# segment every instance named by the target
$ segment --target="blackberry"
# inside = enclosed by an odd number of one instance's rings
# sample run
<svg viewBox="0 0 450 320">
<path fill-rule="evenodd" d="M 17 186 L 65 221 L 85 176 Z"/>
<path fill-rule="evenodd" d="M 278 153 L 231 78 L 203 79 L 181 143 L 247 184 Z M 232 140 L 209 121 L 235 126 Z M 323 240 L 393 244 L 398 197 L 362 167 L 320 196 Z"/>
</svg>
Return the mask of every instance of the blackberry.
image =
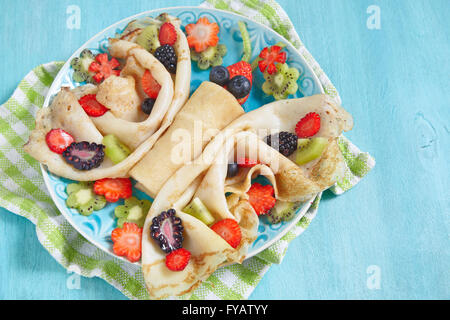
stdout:
<svg viewBox="0 0 450 320">
<path fill-rule="evenodd" d="M 287 157 L 294 153 L 297 149 L 298 137 L 294 134 L 287 132 L 281 132 L 266 137 L 265 140 L 268 145 L 277 150 L 282 154 Z"/>
<path fill-rule="evenodd" d="M 99 167 L 103 160 L 105 155 L 104 150 L 105 146 L 101 144 L 91 143 L 85 141 L 80 143 L 74 142 L 61 154 L 67 163 L 72 165 L 75 169 L 82 170 L 90 170 Z"/>
<path fill-rule="evenodd" d="M 164 211 L 157 216 L 152 219 L 152 224 L 150 228 L 150 233 L 151 237 L 155 240 L 163 251 L 168 254 L 174 250 L 182 248 L 183 236 L 183 228 L 181 219 L 179 217 L 175 216 L 176 212 L 174 209 L 168 209 L 170 210 Z"/>
<path fill-rule="evenodd" d="M 155 51 L 154 55 L 166 68 L 170 73 L 174 74 L 176 73 L 177 65 L 177 57 L 175 51 L 173 47 L 167 44 L 162 46 L 161 46 Z"/>
</svg>

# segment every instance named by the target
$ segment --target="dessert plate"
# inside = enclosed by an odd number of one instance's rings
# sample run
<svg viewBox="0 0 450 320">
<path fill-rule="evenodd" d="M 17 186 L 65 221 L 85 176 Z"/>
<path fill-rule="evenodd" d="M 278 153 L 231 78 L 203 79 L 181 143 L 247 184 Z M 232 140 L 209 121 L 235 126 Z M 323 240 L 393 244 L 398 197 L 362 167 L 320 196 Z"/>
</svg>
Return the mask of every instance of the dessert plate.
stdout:
<svg viewBox="0 0 450 320">
<path fill-rule="evenodd" d="M 73 72 L 69 62 L 86 48 L 95 53 L 107 52 L 108 39 L 122 33 L 125 28 L 130 21 L 148 16 L 155 17 L 162 13 L 168 13 L 181 19 L 183 26 L 197 21 L 200 17 L 205 16 L 211 21 L 218 23 L 220 27 L 220 42 L 227 46 L 228 52 L 224 59 L 224 66 L 233 64 L 241 59 L 243 52 L 242 40 L 237 21 L 246 21 L 252 44 L 253 60 L 263 48 L 282 42 L 287 45 L 285 49 L 288 55 L 288 64 L 298 69 L 301 74 L 298 81 L 299 91 L 288 98 L 298 98 L 323 93 L 322 86 L 312 70 L 297 50 L 281 36 L 269 28 L 263 25 L 236 14 L 220 10 L 195 7 L 176 7 L 153 10 L 127 18 L 112 25 L 93 37 L 74 53 L 62 68 L 54 81 L 44 102 L 44 107 L 48 107 L 53 97 L 59 92 L 60 88 L 64 86 L 73 88 L 80 85 L 72 79 Z M 41 165 L 44 181 L 54 202 L 62 214 L 77 231 L 100 249 L 124 261 L 129 261 L 121 257 L 117 257 L 112 250 L 111 232 L 116 226 L 116 220 L 114 216 L 114 207 L 123 204 L 123 200 L 116 203 L 108 203 L 101 211 L 96 211 L 90 216 L 82 216 L 76 210 L 68 208 L 65 203 L 68 196 L 65 190 L 67 185 L 73 181 L 59 177 L 49 172 L 45 166 Z M 257 238 L 250 248 L 246 258 L 250 258 L 267 248 L 282 237 L 297 223 L 310 207 L 312 199 L 300 207 L 291 221 L 272 225 L 267 222 L 265 218 L 260 218 Z M 273 97 L 268 96 L 260 89 L 264 80 L 260 72 L 255 72 L 255 79 L 250 97 L 243 107 L 246 112 L 250 111 L 273 101 Z M 191 94 L 204 81 L 209 80 L 209 70 L 203 71 L 197 68 L 196 63 L 192 63 Z M 152 199 L 147 195 L 133 187 L 133 195 L 140 199 Z"/>
</svg>

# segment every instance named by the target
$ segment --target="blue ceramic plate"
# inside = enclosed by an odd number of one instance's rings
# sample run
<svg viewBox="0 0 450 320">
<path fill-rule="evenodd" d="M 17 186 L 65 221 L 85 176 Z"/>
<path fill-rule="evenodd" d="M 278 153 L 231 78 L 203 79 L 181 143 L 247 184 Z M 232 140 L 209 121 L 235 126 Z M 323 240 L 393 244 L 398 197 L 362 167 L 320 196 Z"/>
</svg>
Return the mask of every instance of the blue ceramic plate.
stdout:
<svg viewBox="0 0 450 320">
<path fill-rule="evenodd" d="M 60 71 L 51 87 L 44 103 L 44 107 L 48 106 L 51 100 L 59 91 L 62 86 L 75 87 L 81 85 L 72 80 L 73 71 L 70 66 L 70 61 L 81 53 L 86 47 L 95 53 L 107 51 L 108 38 L 114 37 L 122 32 L 130 21 L 148 16 L 155 17 L 162 13 L 166 12 L 181 19 L 183 27 L 190 23 L 195 23 L 200 17 L 205 16 L 211 21 L 218 23 L 220 27 L 220 42 L 227 46 L 228 52 L 224 59 L 224 66 L 230 65 L 240 60 L 243 52 L 242 40 L 238 26 L 238 21 L 245 21 L 251 38 L 253 53 L 252 61 L 263 48 L 281 42 L 287 43 L 288 64 L 298 69 L 301 75 L 298 81 L 299 91 L 288 98 L 297 98 L 322 93 L 322 88 L 316 76 L 296 49 L 278 34 L 263 25 L 235 14 L 219 10 L 205 9 L 197 7 L 176 7 L 149 11 L 125 19 L 109 27 L 95 36 L 77 50 Z M 114 216 L 114 208 L 118 205 L 122 205 L 123 201 L 114 204 L 108 203 L 105 208 L 87 217 L 80 215 L 76 210 L 68 208 L 65 203 L 67 197 L 66 186 L 73 181 L 56 176 L 49 172 L 45 166 L 41 166 L 45 182 L 53 200 L 60 211 L 76 230 L 99 248 L 113 255 L 110 234 L 116 226 L 116 220 Z M 249 250 L 247 258 L 251 257 L 268 247 L 283 236 L 306 212 L 311 201 L 307 201 L 297 212 L 295 218 L 287 223 L 283 222 L 275 225 L 268 224 L 265 219 L 261 217 L 257 238 Z M 255 72 L 255 79 L 250 97 L 243 107 L 248 112 L 273 101 L 273 98 L 264 94 L 260 87 L 264 80 L 260 72 Z M 192 67 L 191 94 L 204 81 L 209 79 L 209 71 L 201 71 L 193 62 Z M 134 188 L 133 195 L 139 198 L 152 199 L 147 195 Z"/>
</svg>

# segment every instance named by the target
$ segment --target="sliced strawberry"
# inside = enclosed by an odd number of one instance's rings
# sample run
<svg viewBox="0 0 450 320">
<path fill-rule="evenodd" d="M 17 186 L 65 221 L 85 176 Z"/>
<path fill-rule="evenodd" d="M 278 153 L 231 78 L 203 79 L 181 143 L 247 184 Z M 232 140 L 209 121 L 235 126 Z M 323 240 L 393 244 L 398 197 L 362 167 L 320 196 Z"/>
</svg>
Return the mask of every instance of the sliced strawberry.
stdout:
<svg viewBox="0 0 450 320">
<path fill-rule="evenodd" d="M 109 202 L 116 202 L 120 199 L 129 199 L 132 195 L 132 184 L 130 178 L 103 178 L 105 179 L 97 180 L 94 184 L 94 192 L 98 195 L 104 195 L 106 200 Z"/>
<path fill-rule="evenodd" d="M 156 99 L 158 96 L 161 86 L 153 77 L 149 70 L 145 70 L 144 74 L 141 80 L 142 85 L 144 92 L 150 97 L 148 98 Z"/>
<path fill-rule="evenodd" d="M 258 164 L 259 164 L 259 161 L 247 158 L 239 158 L 237 162 L 238 166 L 244 168 L 249 168 L 253 167 Z"/>
<path fill-rule="evenodd" d="M 321 120 L 320 115 L 314 112 L 310 112 L 312 113 L 309 113 L 297 123 L 295 130 L 296 133 L 299 138 L 308 138 L 313 136 L 319 132 L 321 125 Z"/>
<path fill-rule="evenodd" d="M 181 271 L 185 269 L 189 262 L 191 254 L 189 251 L 183 248 L 182 248 L 175 250 L 170 253 L 166 256 L 166 265 L 169 270 L 174 271 Z"/>
<path fill-rule="evenodd" d="M 161 46 L 167 44 L 172 46 L 176 43 L 177 37 L 177 33 L 175 28 L 172 23 L 166 22 L 161 27 L 159 31 L 159 39 Z"/>
<path fill-rule="evenodd" d="M 47 133 L 46 138 L 46 142 L 50 150 L 56 153 L 61 154 L 74 142 L 74 138 L 68 133 L 65 131 L 61 129 L 53 129 Z"/>
<path fill-rule="evenodd" d="M 219 41 L 218 32 L 219 34 L 220 29 L 217 23 L 210 23 L 206 17 L 201 17 L 196 24 L 190 24 L 186 25 L 185 30 L 186 30 L 188 43 L 190 48 L 194 48 L 196 52 L 202 52 L 209 47 L 213 47 L 217 45 Z"/>
<path fill-rule="evenodd" d="M 141 257 L 141 249 L 142 231 L 144 230 L 136 225 L 138 224 L 125 222 L 123 225 L 123 228 L 117 228 L 113 230 L 111 234 L 111 238 L 114 244 L 113 249 L 114 253 L 119 256 L 124 256 L 131 262 L 137 262 Z"/>
<path fill-rule="evenodd" d="M 286 52 L 281 52 L 282 48 L 276 45 L 271 47 L 267 47 L 262 50 L 259 56 L 262 59 L 258 63 L 260 71 L 263 72 L 267 69 L 267 72 L 272 75 L 272 74 L 276 73 L 277 69 L 275 64 L 276 62 L 284 64 L 286 62 L 287 56 Z"/>
<path fill-rule="evenodd" d="M 79 103 L 87 114 L 92 117 L 98 117 L 103 115 L 110 110 L 96 100 L 96 95 L 94 94 L 89 94 L 84 96 L 78 101 Z"/>
<path fill-rule="evenodd" d="M 218 222 L 211 226 L 211 229 L 219 235 L 229 244 L 234 248 L 238 247 L 241 241 L 242 236 L 241 231 L 239 224 L 235 220 L 231 219 L 225 219 Z"/>
<path fill-rule="evenodd" d="M 249 202 L 255 211 L 258 216 L 266 214 L 271 209 L 275 206 L 276 200 L 273 196 L 274 194 L 274 188 L 270 185 L 266 185 L 264 186 L 258 183 L 254 183 L 251 187 L 247 194 L 249 197 Z"/>
<path fill-rule="evenodd" d="M 113 58 L 110 60 L 108 60 L 108 54 L 104 53 L 103 54 L 99 54 L 95 57 L 95 61 L 92 62 L 89 67 L 89 71 L 96 74 L 93 77 L 96 82 L 98 83 L 112 75 L 120 76 L 120 70 L 116 70 L 120 65 L 117 59 Z"/>
<path fill-rule="evenodd" d="M 227 69 L 230 75 L 230 79 L 231 79 L 236 76 L 239 75 L 245 76 L 250 82 L 251 85 L 252 83 L 253 77 L 251 64 L 248 64 L 250 63 L 244 61 L 240 61 L 240 62 L 234 64 L 227 67 Z M 242 105 L 246 102 L 249 96 L 248 94 L 246 97 L 237 100 Z"/>
</svg>

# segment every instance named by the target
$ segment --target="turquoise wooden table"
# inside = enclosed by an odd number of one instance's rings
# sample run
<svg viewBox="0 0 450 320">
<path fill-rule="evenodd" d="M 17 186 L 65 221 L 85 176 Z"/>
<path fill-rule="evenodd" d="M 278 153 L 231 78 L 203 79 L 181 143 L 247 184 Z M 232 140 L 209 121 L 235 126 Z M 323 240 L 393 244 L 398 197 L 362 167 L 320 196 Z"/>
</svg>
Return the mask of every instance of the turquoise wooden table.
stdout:
<svg viewBox="0 0 450 320">
<path fill-rule="evenodd" d="M 284 262 L 270 269 L 250 298 L 259 299 L 450 299 L 450 170 L 449 166 L 450 98 L 450 6 L 449 0 L 394 0 L 279 0 L 289 14 L 303 41 L 339 90 L 344 104 L 354 117 L 356 126 L 347 136 L 362 149 L 371 152 L 377 160 L 377 167 L 355 188 L 338 198 L 326 192 L 317 217 L 303 234 L 291 243 Z M 26 0 L 16 1 L 1 0 L 0 34 L 2 41 L 2 58 L 0 62 L 0 101 L 4 103 L 27 72 L 39 64 L 55 60 L 64 60 L 90 37 L 118 20 L 149 9 L 180 5 L 198 5 L 199 0 L 145 0 L 123 1 Z M 0 299 L 126 299 L 123 295 L 101 279 L 81 278 L 79 287 L 71 285 L 71 275 L 56 262 L 38 242 L 33 224 L 0 208 Z M 73 3 L 81 8 L 81 29 L 66 28 L 67 9 Z"/>
</svg>

